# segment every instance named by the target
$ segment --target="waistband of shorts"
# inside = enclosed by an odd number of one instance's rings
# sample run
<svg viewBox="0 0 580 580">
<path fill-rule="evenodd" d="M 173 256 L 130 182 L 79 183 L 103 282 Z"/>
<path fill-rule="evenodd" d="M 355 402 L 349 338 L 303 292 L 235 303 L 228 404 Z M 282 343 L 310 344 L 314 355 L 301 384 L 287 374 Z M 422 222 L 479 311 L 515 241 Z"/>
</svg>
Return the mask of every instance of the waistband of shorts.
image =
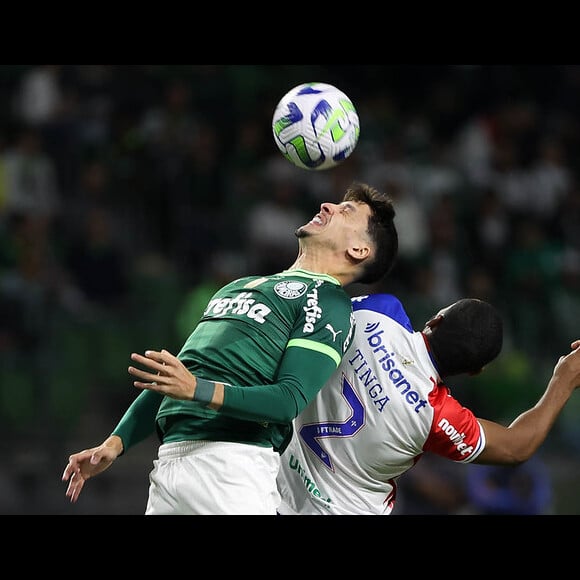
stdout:
<svg viewBox="0 0 580 580">
<path fill-rule="evenodd" d="M 183 457 L 201 450 L 217 450 L 221 449 L 238 450 L 247 454 L 251 449 L 256 453 L 273 452 L 272 448 L 265 448 L 245 443 L 225 441 L 194 440 L 194 441 L 173 442 L 161 444 L 158 449 L 158 457 L 161 459 Z"/>
</svg>

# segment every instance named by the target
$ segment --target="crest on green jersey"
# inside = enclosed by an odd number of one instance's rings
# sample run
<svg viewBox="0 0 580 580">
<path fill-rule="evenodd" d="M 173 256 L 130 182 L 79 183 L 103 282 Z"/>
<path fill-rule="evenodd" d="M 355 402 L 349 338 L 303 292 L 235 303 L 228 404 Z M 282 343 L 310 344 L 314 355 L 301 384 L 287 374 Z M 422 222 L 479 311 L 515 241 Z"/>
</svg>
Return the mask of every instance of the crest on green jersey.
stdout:
<svg viewBox="0 0 580 580">
<path fill-rule="evenodd" d="M 276 294 L 282 298 L 289 299 L 293 299 L 297 298 L 301 296 L 305 293 L 307 289 L 307 285 L 303 282 L 299 281 L 289 281 L 285 280 L 280 282 L 275 285 L 274 290 Z"/>
</svg>

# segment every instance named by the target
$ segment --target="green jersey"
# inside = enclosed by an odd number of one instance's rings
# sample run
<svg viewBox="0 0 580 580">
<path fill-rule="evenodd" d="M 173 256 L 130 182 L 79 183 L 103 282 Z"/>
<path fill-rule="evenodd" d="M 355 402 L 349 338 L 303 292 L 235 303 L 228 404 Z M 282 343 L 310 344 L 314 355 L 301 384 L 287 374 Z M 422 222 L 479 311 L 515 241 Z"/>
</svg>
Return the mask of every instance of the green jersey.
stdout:
<svg viewBox="0 0 580 580">
<path fill-rule="evenodd" d="M 162 442 L 193 440 L 234 441 L 272 447 L 280 451 L 291 433 L 291 421 L 314 397 L 338 365 L 353 336 L 354 322 L 350 298 L 335 278 L 302 270 L 289 270 L 275 275 L 245 277 L 232 282 L 221 289 L 212 297 L 195 329 L 177 356 L 196 377 L 225 384 L 224 403 L 219 411 L 212 410 L 196 401 L 180 401 L 145 390 L 129 409 L 113 433 L 122 437 L 125 450 L 153 430 L 154 421 Z"/>
</svg>

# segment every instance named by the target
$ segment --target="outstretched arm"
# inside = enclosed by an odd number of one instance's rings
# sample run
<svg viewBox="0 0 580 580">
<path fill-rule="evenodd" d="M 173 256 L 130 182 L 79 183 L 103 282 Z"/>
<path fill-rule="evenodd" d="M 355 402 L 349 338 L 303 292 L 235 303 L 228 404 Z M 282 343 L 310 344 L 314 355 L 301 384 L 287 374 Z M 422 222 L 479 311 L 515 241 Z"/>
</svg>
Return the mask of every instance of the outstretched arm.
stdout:
<svg viewBox="0 0 580 580">
<path fill-rule="evenodd" d="M 520 415 L 507 427 L 491 421 L 479 419 L 485 433 L 486 445 L 481 454 L 475 459 L 473 463 L 492 464 L 519 464 L 529 459 L 545 440 L 562 410 L 575 389 L 580 387 L 580 340 L 576 340 L 571 344 L 572 352 L 559 358 L 549 382 L 544 393 L 535 406 Z"/>
</svg>

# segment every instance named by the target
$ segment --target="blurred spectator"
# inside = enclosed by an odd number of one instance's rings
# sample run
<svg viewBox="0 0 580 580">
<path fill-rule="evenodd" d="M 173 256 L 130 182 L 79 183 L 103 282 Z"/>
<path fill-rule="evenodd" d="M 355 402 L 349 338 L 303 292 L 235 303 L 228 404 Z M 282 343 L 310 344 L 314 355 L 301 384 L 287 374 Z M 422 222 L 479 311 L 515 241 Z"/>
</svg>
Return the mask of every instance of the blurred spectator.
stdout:
<svg viewBox="0 0 580 580">
<path fill-rule="evenodd" d="M 504 280 L 507 302 L 509 306 L 508 314 L 514 325 L 516 343 L 523 349 L 538 356 L 547 352 L 552 353 L 551 347 L 555 348 L 554 354 L 561 352 L 561 347 L 545 343 L 543 338 L 552 334 L 553 314 L 549 310 L 551 303 L 550 297 L 559 281 L 559 274 L 562 248 L 549 238 L 542 222 L 529 218 L 522 218 L 514 224 L 515 231 L 512 244 L 507 253 L 505 264 Z"/>
<path fill-rule="evenodd" d="M 111 214 L 106 208 L 97 206 L 88 209 L 81 222 L 82 228 L 76 238 L 72 240 L 65 259 L 65 263 L 75 284 L 92 307 L 114 309 L 120 310 L 125 304 L 128 294 L 129 286 L 128 277 L 130 273 L 130 265 L 118 240 L 115 236 Z"/>
<path fill-rule="evenodd" d="M 435 283 L 435 273 L 431 263 L 426 260 L 421 260 L 417 264 L 412 273 L 410 286 L 406 289 L 403 285 L 398 289 L 398 293 L 404 298 L 408 314 L 412 321 L 417 325 L 421 325 L 427 320 L 440 308 L 444 306 L 439 301 Z M 391 279 L 397 277 L 398 263 L 390 276 Z M 387 282 L 389 288 L 396 282 Z"/>
<path fill-rule="evenodd" d="M 532 165 L 530 173 L 528 196 L 529 210 L 548 227 L 552 228 L 560 207 L 572 185 L 572 175 L 570 169 L 566 164 L 564 147 L 559 139 L 546 137 L 539 143 L 537 156 Z"/>
<path fill-rule="evenodd" d="M 46 356 L 48 347 L 51 343 L 53 324 L 57 311 L 70 302 L 71 289 L 66 285 L 66 278 L 52 243 L 50 222 L 40 216 L 23 214 L 11 214 L 1 240 L 2 253 L 0 259 L 0 404 L 0 423 L 32 438 L 49 417 L 51 393 L 47 386 L 50 379 Z M 51 437 L 56 437 L 60 425 L 54 422 Z"/>
<path fill-rule="evenodd" d="M 413 180 L 413 188 L 415 196 L 427 210 L 435 206 L 440 198 L 451 195 L 462 201 L 466 188 L 464 177 L 456 168 L 453 163 L 451 147 L 444 142 L 436 142 L 429 135 L 423 145 L 423 154 L 416 162 L 412 168 Z"/>
<path fill-rule="evenodd" d="M 467 505 L 466 480 L 465 466 L 443 460 L 439 457 L 427 453 L 422 456 L 412 469 L 405 473 L 402 477 L 402 483 L 398 488 L 399 497 L 393 515 L 457 515 L 463 513 Z"/>
<path fill-rule="evenodd" d="M 60 230 L 62 259 L 71 281 L 79 291 L 83 299 L 85 308 L 89 310 L 116 309 L 126 306 L 131 272 L 130 253 L 139 247 L 132 239 L 134 225 L 133 221 L 128 219 L 128 211 L 121 204 L 121 200 L 112 187 L 108 165 L 97 159 L 91 159 L 81 166 L 78 185 L 70 201 L 63 210 L 60 222 Z"/>
<path fill-rule="evenodd" d="M 181 227 L 176 229 L 175 220 L 181 210 L 180 204 L 186 197 L 195 195 L 188 189 L 187 178 L 189 159 L 199 128 L 199 121 L 191 99 L 191 86 L 181 78 L 168 80 L 163 92 L 160 103 L 154 103 L 144 112 L 138 127 L 139 136 L 143 146 L 150 177 L 153 188 L 146 200 L 152 220 L 148 223 L 148 229 L 161 249 L 168 254 L 173 250 L 172 232 L 181 233 Z"/>
<path fill-rule="evenodd" d="M 496 307 L 501 308 L 502 304 L 502 300 L 494 279 L 488 270 L 483 265 L 476 265 L 468 271 L 465 281 L 465 295 L 483 300 L 495 305 Z"/>
<path fill-rule="evenodd" d="M 222 156 L 220 136 L 215 127 L 202 120 L 189 148 L 185 152 L 186 156 L 183 178 L 183 188 L 175 184 L 173 188 L 174 194 L 171 205 L 172 221 L 176 226 L 173 232 L 172 259 L 186 259 L 189 267 L 194 272 L 202 268 L 208 254 L 215 250 L 227 234 L 223 234 L 225 219 L 223 210 L 224 182 L 223 173 L 220 163 Z"/>
<path fill-rule="evenodd" d="M 0 305 L 2 309 L 0 320 L 2 331 L 2 344 L 5 349 L 25 350 L 32 349 L 39 345 L 46 322 L 48 294 L 54 286 L 54 265 L 49 254 L 48 228 L 47 221 L 36 217 L 19 214 L 12 214 L 6 225 L 2 238 L 0 264 Z"/>
<path fill-rule="evenodd" d="M 491 183 L 493 154 L 497 130 L 495 116 L 489 111 L 485 110 L 477 114 L 462 126 L 456 135 L 454 144 L 455 162 L 458 168 L 464 175 L 468 183 L 477 188 L 488 188 Z"/>
<path fill-rule="evenodd" d="M 426 258 L 432 270 L 433 276 L 433 287 L 432 291 L 435 303 L 441 306 L 458 299 L 462 293 L 465 257 L 469 255 L 469 250 L 462 226 L 457 218 L 454 200 L 451 195 L 445 195 L 437 200 L 428 217 L 429 241 Z"/>
<path fill-rule="evenodd" d="M 79 97 L 79 119 L 78 138 L 82 147 L 92 153 L 101 152 L 103 148 L 107 147 L 111 137 L 111 117 L 114 111 L 115 103 L 113 87 L 114 65 L 75 65 L 75 71 Z"/>
<path fill-rule="evenodd" d="M 485 265 L 494 277 L 500 277 L 504 266 L 505 254 L 510 240 L 511 230 L 510 215 L 505 205 L 501 201 L 493 188 L 487 187 L 482 190 L 479 196 L 474 194 L 471 201 L 472 207 L 471 212 L 468 216 L 470 237 L 475 254 L 476 262 Z"/>
<path fill-rule="evenodd" d="M 399 233 L 399 254 L 397 260 L 397 283 L 409 287 L 419 260 L 429 252 L 429 220 L 426 207 L 419 201 L 414 193 L 409 189 L 409 185 L 404 181 L 389 180 L 378 185 L 378 187 L 390 195 L 393 200 L 396 210 L 395 222 Z"/>
<path fill-rule="evenodd" d="M 310 220 L 317 211 L 318 206 L 311 216 L 301 209 L 300 201 L 304 193 L 294 182 L 285 180 L 275 180 L 267 184 L 269 192 L 267 197 L 249 209 L 246 223 L 244 228 L 247 233 L 247 255 L 253 257 L 254 263 L 249 265 L 250 269 L 266 273 L 275 273 L 285 269 L 287 263 L 291 263 L 292 259 L 296 252 L 296 238 L 288 236 L 288 231 L 293 231 Z"/>
<path fill-rule="evenodd" d="M 44 150 L 50 157 L 55 171 L 58 188 L 66 195 L 75 178 L 79 156 L 78 121 L 78 88 L 69 78 L 73 65 L 32 65 L 24 74 L 13 95 L 14 109 L 22 125 L 36 130 L 42 139 Z"/>
<path fill-rule="evenodd" d="M 168 80 L 163 93 L 161 103 L 152 105 L 144 113 L 140 129 L 144 140 L 154 150 L 162 161 L 167 164 L 164 169 L 171 175 L 170 165 L 179 160 L 192 142 L 198 125 L 198 120 L 193 108 L 191 100 L 191 86 L 181 78 Z M 176 158 L 171 157 L 176 154 Z"/>
<path fill-rule="evenodd" d="M 98 208 L 108 209 L 115 237 L 131 252 L 140 249 L 136 232 L 139 221 L 136 217 L 141 214 L 127 204 L 125 196 L 120 193 L 113 181 L 109 164 L 99 158 L 90 157 L 79 166 L 79 176 L 75 188 L 71 193 L 70 198 L 63 209 L 60 222 L 63 227 L 63 237 L 74 237 L 78 238 L 84 236 L 85 219 L 91 210 Z"/>
<path fill-rule="evenodd" d="M 55 166 L 53 161 L 44 148 L 42 137 L 38 130 L 31 128 L 21 128 L 16 136 L 15 143 L 4 151 L 2 163 L 3 169 L 2 174 L 4 181 L 2 188 L 5 196 L 4 207 L 4 213 L 20 213 L 39 216 L 52 220 L 56 217 L 61 209 L 61 198 Z"/>
<path fill-rule="evenodd" d="M 365 168 L 364 173 L 364 179 L 370 183 L 377 184 L 377 187 L 383 187 L 388 184 L 397 184 L 399 188 L 409 191 L 413 196 L 417 195 L 413 188 L 412 166 L 406 158 L 404 152 L 404 148 L 400 137 L 396 136 L 385 140 L 379 155 L 376 159 L 373 158 Z"/>
<path fill-rule="evenodd" d="M 63 65 L 36 65 L 23 74 L 14 96 L 14 109 L 17 115 L 25 124 L 39 128 L 54 120 L 60 112 L 64 98 L 60 76 Z"/>
<path fill-rule="evenodd" d="M 580 251 L 580 236 L 578 236 L 578 226 L 580 223 L 580 185 L 577 178 L 572 185 L 566 196 L 562 201 L 557 219 L 558 223 L 556 239 L 561 239 L 564 246 Z"/>
</svg>

